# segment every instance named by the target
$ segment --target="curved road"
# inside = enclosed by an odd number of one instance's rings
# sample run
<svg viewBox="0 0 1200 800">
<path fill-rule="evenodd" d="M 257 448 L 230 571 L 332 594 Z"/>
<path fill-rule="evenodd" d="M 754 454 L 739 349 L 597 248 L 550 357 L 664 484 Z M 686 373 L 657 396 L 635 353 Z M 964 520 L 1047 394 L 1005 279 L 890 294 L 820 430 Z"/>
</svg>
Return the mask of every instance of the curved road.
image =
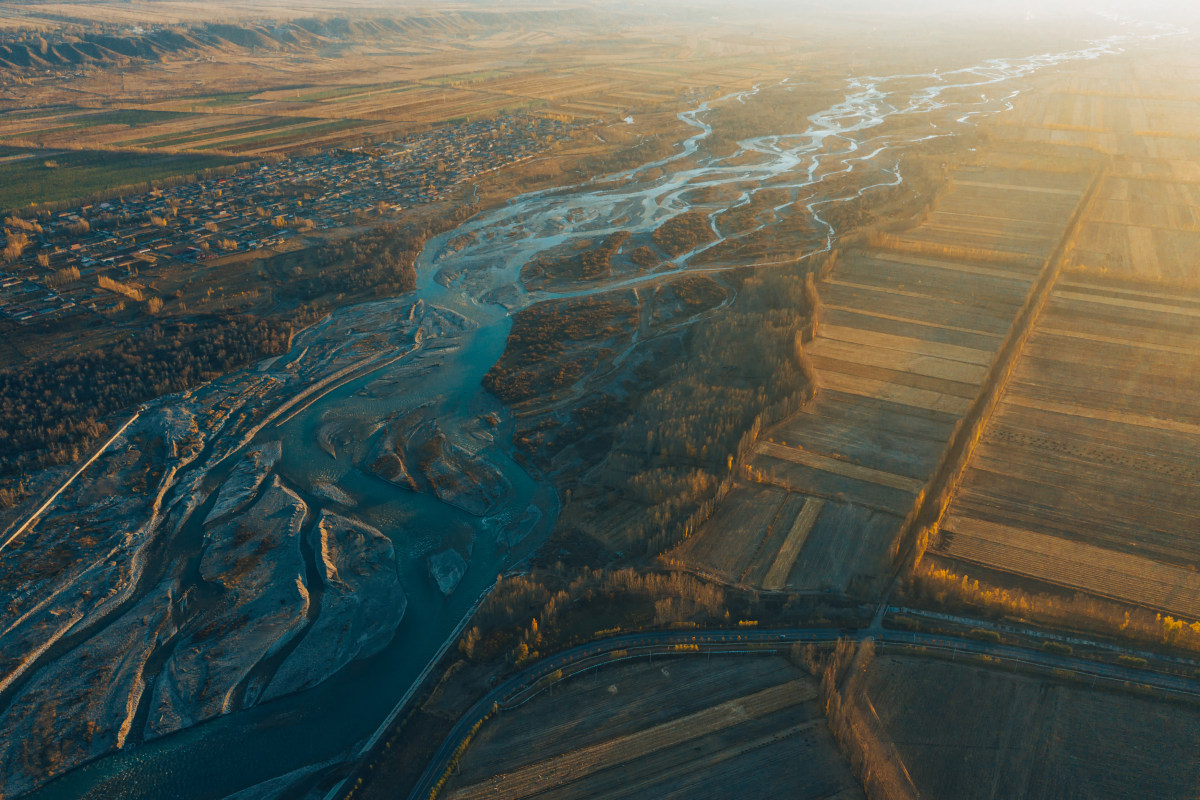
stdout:
<svg viewBox="0 0 1200 800">
<path fill-rule="evenodd" d="M 816 627 L 808 628 L 666 631 L 626 634 L 574 647 L 532 664 L 495 687 L 468 710 L 447 735 L 409 796 L 409 800 L 426 800 L 452 758 L 474 727 L 489 715 L 494 707 L 515 708 L 537 695 L 544 687 L 537 683 L 558 671 L 574 667 L 572 674 L 612 662 L 611 653 L 627 650 L 630 657 L 648 657 L 657 653 L 678 654 L 677 645 L 694 646 L 700 653 L 744 652 L 751 646 L 830 642 L 843 638 L 859 641 L 871 639 L 882 644 L 971 655 L 1067 672 L 1078 678 L 1142 685 L 1173 693 L 1200 695 L 1200 681 L 1180 676 L 1093 661 L 1076 656 L 958 636 L 872 628 L 854 629 Z"/>
</svg>

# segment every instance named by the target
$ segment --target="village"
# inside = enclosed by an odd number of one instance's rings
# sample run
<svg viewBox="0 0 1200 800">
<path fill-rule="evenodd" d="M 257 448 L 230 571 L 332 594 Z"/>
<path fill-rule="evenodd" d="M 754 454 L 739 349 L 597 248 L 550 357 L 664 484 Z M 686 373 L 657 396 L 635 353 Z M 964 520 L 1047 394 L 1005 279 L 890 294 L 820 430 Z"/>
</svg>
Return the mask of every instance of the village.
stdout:
<svg viewBox="0 0 1200 800">
<path fill-rule="evenodd" d="M 5 219 L 9 242 L 0 269 L 0 316 L 22 323 L 42 322 L 84 313 L 103 313 L 121 308 L 128 299 L 156 301 L 145 295 L 138 273 L 154 265 L 195 263 L 228 254 L 274 248 L 299 249 L 310 236 L 334 229 L 392 219 L 405 209 L 442 200 L 457 188 L 487 173 L 530 159 L 556 142 L 566 140 L 578 124 L 538 115 L 516 114 L 475 121 L 454 122 L 396 141 L 348 149 L 340 148 L 251 167 L 227 175 L 55 212 L 43 212 L 28 221 L 14 215 Z"/>
</svg>

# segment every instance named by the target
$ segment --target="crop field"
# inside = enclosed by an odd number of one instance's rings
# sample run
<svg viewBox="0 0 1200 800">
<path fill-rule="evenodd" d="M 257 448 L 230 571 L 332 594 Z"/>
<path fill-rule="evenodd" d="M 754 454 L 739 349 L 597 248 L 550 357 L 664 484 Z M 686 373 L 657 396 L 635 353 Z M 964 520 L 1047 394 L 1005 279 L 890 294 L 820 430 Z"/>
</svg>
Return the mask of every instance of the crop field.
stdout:
<svg viewBox="0 0 1200 800">
<path fill-rule="evenodd" d="M 1173 159 L 1191 157 L 1200 143 L 1195 134 L 1200 120 L 1200 110 L 1197 106 L 1197 61 L 1194 49 L 1175 41 L 1156 47 L 1154 53 L 1105 59 L 1101 62 L 1082 62 L 1059 72 L 1042 91 L 1023 94 L 1016 100 L 1013 110 L 996 120 L 995 135 L 1005 138 L 1099 149 L 1129 158 Z"/>
<path fill-rule="evenodd" d="M 887 243 L 895 249 L 928 255 L 958 257 L 969 262 L 985 263 L 989 262 L 1038 268 L 1059 240 L 1065 223 L 1078 202 L 1090 176 L 1085 173 L 1060 173 L 991 167 L 976 167 L 971 171 L 958 172 L 923 223 L 899 236 L 887 237 Z"/>
<path fill-rule="evenodd" d="M 237 153 L 262 153 L 283 145 L 308 146 L 337 133 L 337 140 L 379 128 L 380 122 L 355 119 L 307 117 L 294 115 L 269 116 L 252 109 L 252 114 L 214 113 L 195 113 L 179 110 L 125 110 L 106 112 L 66 108 L 39 115 L 0 122 L 0 138 L 47 147 L 114 147 L 177 151 L 216 150 Z M 184 102 L 180 107 L 193 108 Z"/>
<path fill-rule="evenodd" d="M 1044 800 L 1064 798 L 1116 798 L 1120 797 L 1191 798 L 1200 779 L 1200 763 L 1191 755 L 1200 743 L 1200 711 L 1194 705 L 1088 688 L 1078 684 L 944 660 L 882 655 L 869 667 L 863 691 L 898 751 L 920 797 L 977 800 L 1016 797 Z"/>
<path fill-rule="evenodd" d="M 1059 281 L 1023 352 L 1003 399 L 984 433 L 951 506 L 936 551 L 951 558 L 1200 620 L 1200 584 L 1195 571 L 1200 565 L 1200 470 L 1195 463 L 1200 437 L 1200 295 L 1110 281 L 1086 283 L 1070 278 Z"/>
<path fill-rule="evenodd" d="M 1067 271 L 1169 284 L 1198 285 L 1200 274 L 1200 196 L 1198 192 L 1200 152 L 1200 94 L 1196 89 L 1197 61 L 1194 53 L 1180 53 L 1167 46 L 1158 54 L 1143 59 L 1119 58 L 1078 66 L 1053 82 L 1046 90 L 1021 96 L 1010 113 L 1001 116 L 989 131 L 1001 142 L 1058 146 L 1062 152 L 1091 150 L 1117 156 L 1077 232 Z"/>
<path fill-rule="evenodd" d="M 726 580 L 776 590 L 846 592 L 884 571 L 892 539 L 937 465 L 957 423 L 976 396 L 998 348 L 1027 295 L 1038 268 L 1056 244 L 1088 181 L 1082 174 L 992 168 L 960 172 L 928 221 L 909 232 L 844 256 L 832 275 L 818 283 L 822 319 L 815 338 L 805 349 L 821 387 L 815 401 L 770 432 L 750 465 L 754 483 L 735 487 L 717 514 L 667 558 Z M 951 230 L 938 226 L 952 215 L 968 215 L 980 231 L 992 233 L 987 242 L 969 235 L 970 225 Z M 794 538 L 787 534 L 800 506 L 811 515 Z M 821 502 L 801 505 L 793 497 Z"/>
<path fill-rule="evenodd" d="M 818 702 L 815 681 L 780 657 L 724 657 L 708 659 L 664 657 L 618 665 L 569 679 L 516 710 L 502 712 L 485 725 L 469 747 L 442 796 L 458 800 L 518 798 L 730 797 L 750 792 L 795 798 L 858 798 L 862 796 L 828 733 Z"/>
<path fill-rule="evenodd" d="M 1196 286 L 1200 283 L 1200 208 L 1200 184 L 1157 178 L 1147 179 L 1117 174 L 1107 178 L 1082 224 L 1068 269 L 1086 274 L 1106 275 L 1158 283 Z"/>
<path fill-rule="evenodd" d="M 53 151 L 49 152 L 29 151 L 29 158 L 10 157 L 0 161 L 0 208 L 19 208 L 33 202 L 50 203 L 82 197 L 123 186 L 178 176 L 201 173 L 205 170 L 237 163 L 241 160 L 235 157 L 197 154 L 154 154 L 127 152 Z"/>
</svg>

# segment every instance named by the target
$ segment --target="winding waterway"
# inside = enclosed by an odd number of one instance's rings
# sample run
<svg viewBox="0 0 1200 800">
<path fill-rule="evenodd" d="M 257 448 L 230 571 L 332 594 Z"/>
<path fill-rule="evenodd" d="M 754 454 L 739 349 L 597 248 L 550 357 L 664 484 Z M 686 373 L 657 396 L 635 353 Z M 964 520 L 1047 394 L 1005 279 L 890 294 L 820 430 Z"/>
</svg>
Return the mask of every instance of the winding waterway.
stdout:
<svg viewBox="0 0 1200 800">
<path fill-rule="evenodd" d="M 818 253 L 832 246 L 837 232 L 821 218 L 822 208 L 904 180 L 897 165 L 901 150 L 933 138 L 953 135 L 984 116 L 1007 109 L 1020 90 L 1013 81 L 1047 67 L 1113 53 L 1158 34 L 1135 33 L 1103 40 L 1069 52 L 1010 59 L 990 59 L 974 67 L 925 74 L 857 77 L 847 80 L 845 99 L 810 117 L 807 131 L 776 133 L 740 142 L 739 151 L 725 158 L 706 155 L 703 144 L 713 131 L 705 118 L 714 105 L 740 101 L 760 88 L 728 95 L 678 115 L 694 132 L 667 158 L 575 186 L 523 195 L 430 241 L 418 261 L 417 299 L 462 316 L 470 324 L 442 340 L 428 368 L 416 371 L 406 358 L 337 387 L 280 425 L 271 435 L 284 443 L 279 471 L 293 486 L 333 485 L 357 499 L 357 514 L 393 538 L 409 606 L 393 643 L 376 656 L 355 662 L 315 689 L 222 717 L 100 759 L 61 778 L 31 796 L 41 798 L 148 796 L 187 798 L 218 798 L 292 771 L 352 757 L 380 725 L 497 575 L 541 543 L 553 525 L 556 503 L 552 489 L 529 476 L 510 457 L 511 422 L 500 427 L 494 443 L 480 436 L 480 416 L 505 410 L 481 388 L 481 378 L 502 354 L 513 310 L 556 295 L 526 292 L 519 279 L 520 267 L 539 252 L 578 238 L 595 238 L 619 231 L 651 232 L 669 218 L 693 208 L 693 199 L 708 189 L 734 190 L 734 206 L 747 203 L 766 187 L 784 195 L 760 224 L 769 225 L 791 206 L 803 206 L 811 217 Z M 331 421 L 373 434 L 378 420 L 419 407 L 435 418 L 450 440 L 494 464 L 512 487 L 500 508 L 482 519 L 423 495 L 400 490 L 359 468 L 367 441 L 349 442 L 332 454 L 318 445 L 321 429 Z M 439 546 L 446 529 L 469 529 L 474 542 L 470 568 L 455 591 L 445 599 L 425 575 L 425 558 Z M 733 268 L 699 258 L 726 238 L 718 232 L 717 240 L 675 260 L 671 272 L 626 276 L 569 293 L 576 296 L 653 283 L 674 272 Z M 520 544 L 510 549 L 497 541 L 498 532 L 517 523 L 528 527 Z M 322 326 L 299 337 L 289 358 L 298 358 L 331 327 Z M 370 304 L 397 313 L 413 304 L 413 295 Z M 712 219 L 731 204 L 702 206 Z M 353 320 L 364 308 L 346 308 L 335 315 Z M 504 290 L 507 307 L 488 301 Z M 782 89 L 800 90 L 785 80 Z"/>
</svg>

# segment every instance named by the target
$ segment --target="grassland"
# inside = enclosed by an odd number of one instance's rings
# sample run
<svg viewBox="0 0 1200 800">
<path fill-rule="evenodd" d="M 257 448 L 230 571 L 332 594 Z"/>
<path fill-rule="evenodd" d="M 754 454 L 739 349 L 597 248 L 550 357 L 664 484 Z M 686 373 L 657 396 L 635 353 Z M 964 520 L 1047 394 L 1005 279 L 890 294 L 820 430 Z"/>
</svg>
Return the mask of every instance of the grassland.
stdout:
<svg viewBox="0 0 1200 800">
<path fill-rule="evenodd" d="M 862 797 L 827 732 L 818 702 L 816 681 L 778 657 L 665 658 L 651 663 L 638 661 L 571 678 L 518 709 L 502 712 L 480 730 L 442 796 L 467 800 L 472 798 L 727 797 L 751 792 L 800 798 Z"/>
<path fill-rule="evenodd" d="M 1200 767 L 1190 754 L 1199 743 L 1200 711 L 1195 706 L 1097 690 L 1057 680 L 950 661 L 883 655 L 869 667 L 863 693 L 897 749 L 921 797 L 969 800 L 1126 797 L 1191 798 L 1200 775 Z"/>
<path fill-rule="evenodd" d="M 997 351 L 1043 262 L 1060 238 L 1086 186 L 1087 175 L 980 165 L 959 169 L 924 221 L 905 232 L 873 237 L 872 246 L 848 252 L 816 286 L 821 321 L 805 351 L 820 390 L 816 400 L 769 432 L 748 466 L 749 478 L 811 509 L 801 532 L 789 537 L 790 519 L 764 523 L 754 515 L 722 509 L 669 559 L 733 582 L 778 590 L 870 594 L 889 563 L 890 550 L 903 520 L 922 494 L 959 422 L 978 393 Z M 747 485 L 733 490 L 726 504 L 738 509 L 762 489 Z"/>
<path fill-rule="evenodd" d="M 171 178 L 202 173 L 208 170 L 240 163 L 244 160 L 229 156 L 190 154 L 157 154 L 99 151 L 53 151 L 44 153 L 34 150 L 14 151 L 9 158 L 0 162 L 0 208 L 19 208 L 34 203 L 55 203 L 110 192 L 118 188 Z M 18 152 L 26 153 L 29 158 L 10 158 Z"/>
</svg>

